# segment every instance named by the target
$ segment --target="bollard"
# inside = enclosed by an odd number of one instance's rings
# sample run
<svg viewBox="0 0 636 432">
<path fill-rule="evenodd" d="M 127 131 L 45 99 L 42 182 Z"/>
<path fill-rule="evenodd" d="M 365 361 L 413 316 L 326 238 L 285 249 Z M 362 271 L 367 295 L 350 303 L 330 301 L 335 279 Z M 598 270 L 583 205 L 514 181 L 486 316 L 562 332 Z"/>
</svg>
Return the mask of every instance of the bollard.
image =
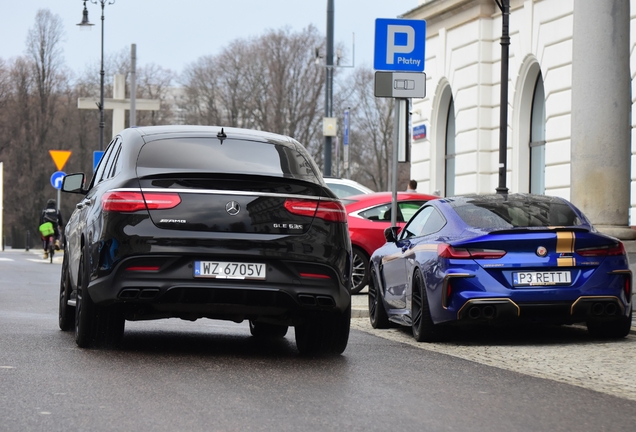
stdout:
<svg viewBox="0 0 636 432">
<path fill-rule="evenodd" d="M 26 235 L 26 249 L 27 253 L 29 251 L 30 243 L 30 230 L 27 230 Z"/>
</svg>

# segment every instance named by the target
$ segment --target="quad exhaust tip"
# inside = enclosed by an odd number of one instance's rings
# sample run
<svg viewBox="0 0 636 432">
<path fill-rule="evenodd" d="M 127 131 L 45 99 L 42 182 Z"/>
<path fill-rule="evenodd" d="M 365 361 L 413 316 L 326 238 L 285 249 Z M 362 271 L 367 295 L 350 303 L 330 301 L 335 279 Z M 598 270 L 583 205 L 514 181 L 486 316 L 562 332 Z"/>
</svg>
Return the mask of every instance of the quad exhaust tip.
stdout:
<svg viewBox="0 0 636 432">
<path fill-rule="evenodd" d="M 496 307 L 489 305 L 483 306 L 473 306 L 468 310 L 468 314 L 469 318 L 474 319 L 484 318 L 485 319 L 493 319 L 496 314 Z"/>
</svg>

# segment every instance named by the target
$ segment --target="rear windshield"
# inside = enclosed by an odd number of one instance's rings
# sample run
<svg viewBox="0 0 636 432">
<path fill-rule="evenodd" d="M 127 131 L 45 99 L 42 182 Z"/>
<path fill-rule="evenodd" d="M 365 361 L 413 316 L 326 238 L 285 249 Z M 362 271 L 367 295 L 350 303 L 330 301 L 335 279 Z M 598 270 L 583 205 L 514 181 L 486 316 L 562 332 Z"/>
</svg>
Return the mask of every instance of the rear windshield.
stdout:
<svg viewBox="0 0 636 432">
<path fill-rule="evenodd" d="M 585 225 L 585 221 L 582 221 L 570 206 L 562 201 L 548 199 L 542 200 L 511 199 L 506 201 L 502 200 L 471 200 L 463 201 L 452 204 L 454 209 L 464 222 L 471 226 L 486 229 L 502 229 L 534 227 L 579 226 Z"/>
<path fill-rule="evenodd" d="M 276 143 L 231 139 L 224 139 L 222 145 L 217 138 L 181 138 L 152 141 L 146 144 L 141 149 L 137 163 L 138 176 L 152 175 L 161 172 L 194 172 L 263 175 L 308 180 L 314 182 L 319 182 L 307 155 L 302 153 L 294 147 Z"/>
</svg>

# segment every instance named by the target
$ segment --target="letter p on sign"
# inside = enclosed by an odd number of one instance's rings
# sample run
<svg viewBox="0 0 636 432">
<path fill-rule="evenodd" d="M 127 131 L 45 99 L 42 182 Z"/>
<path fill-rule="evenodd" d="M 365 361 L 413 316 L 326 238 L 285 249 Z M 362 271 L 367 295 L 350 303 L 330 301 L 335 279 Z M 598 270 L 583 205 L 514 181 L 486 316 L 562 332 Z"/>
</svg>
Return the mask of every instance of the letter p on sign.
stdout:
<svg viewBox="0 0 636 432">
<path fill-rule="evenodd" d="M 386 64 L 395 64 L 395 53 L 410 54 L 413 50 L 415 46 L 415 32 L 412 26 L 398 25 L 387 25 L 387 43 Z M 406 44 L 397 44 L 396 35 L 406 34 Z"/>
<path fill-rule="evenodd" d="M 376 19 L 375 32 L 374 69 L 381 71 L 410 72 L 424 72 L 426 35 L 426 22 L 422 20 L 402 19 Z"/>
</svg>

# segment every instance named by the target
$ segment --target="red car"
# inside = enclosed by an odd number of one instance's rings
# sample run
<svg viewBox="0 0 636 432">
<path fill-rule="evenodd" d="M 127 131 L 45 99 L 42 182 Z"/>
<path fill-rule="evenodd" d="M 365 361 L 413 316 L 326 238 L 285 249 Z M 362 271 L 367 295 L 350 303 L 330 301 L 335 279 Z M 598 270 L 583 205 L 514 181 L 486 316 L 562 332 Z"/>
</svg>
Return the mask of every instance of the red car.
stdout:
<svg viewBox="0 0 636 432">
<path fill-rule="evenodd" d="M 351 292 L 355 294 L 362 290 L 367 285 L 368 279 L 369 259 L 373 252 L 386 243 L 384 230 L 391 225 L 392 192 L 378 192 L 374 193 L 352 196 L 342 199 L 347 214 L 349 231 L 352 245 L 353 259 L 352 284 Z M 402 228 L 413 214 L 427 201 L 439 198 L 439 196 L 415 193 L 398 192 L 398 206 L 397 225 Z"/>
</svg>

